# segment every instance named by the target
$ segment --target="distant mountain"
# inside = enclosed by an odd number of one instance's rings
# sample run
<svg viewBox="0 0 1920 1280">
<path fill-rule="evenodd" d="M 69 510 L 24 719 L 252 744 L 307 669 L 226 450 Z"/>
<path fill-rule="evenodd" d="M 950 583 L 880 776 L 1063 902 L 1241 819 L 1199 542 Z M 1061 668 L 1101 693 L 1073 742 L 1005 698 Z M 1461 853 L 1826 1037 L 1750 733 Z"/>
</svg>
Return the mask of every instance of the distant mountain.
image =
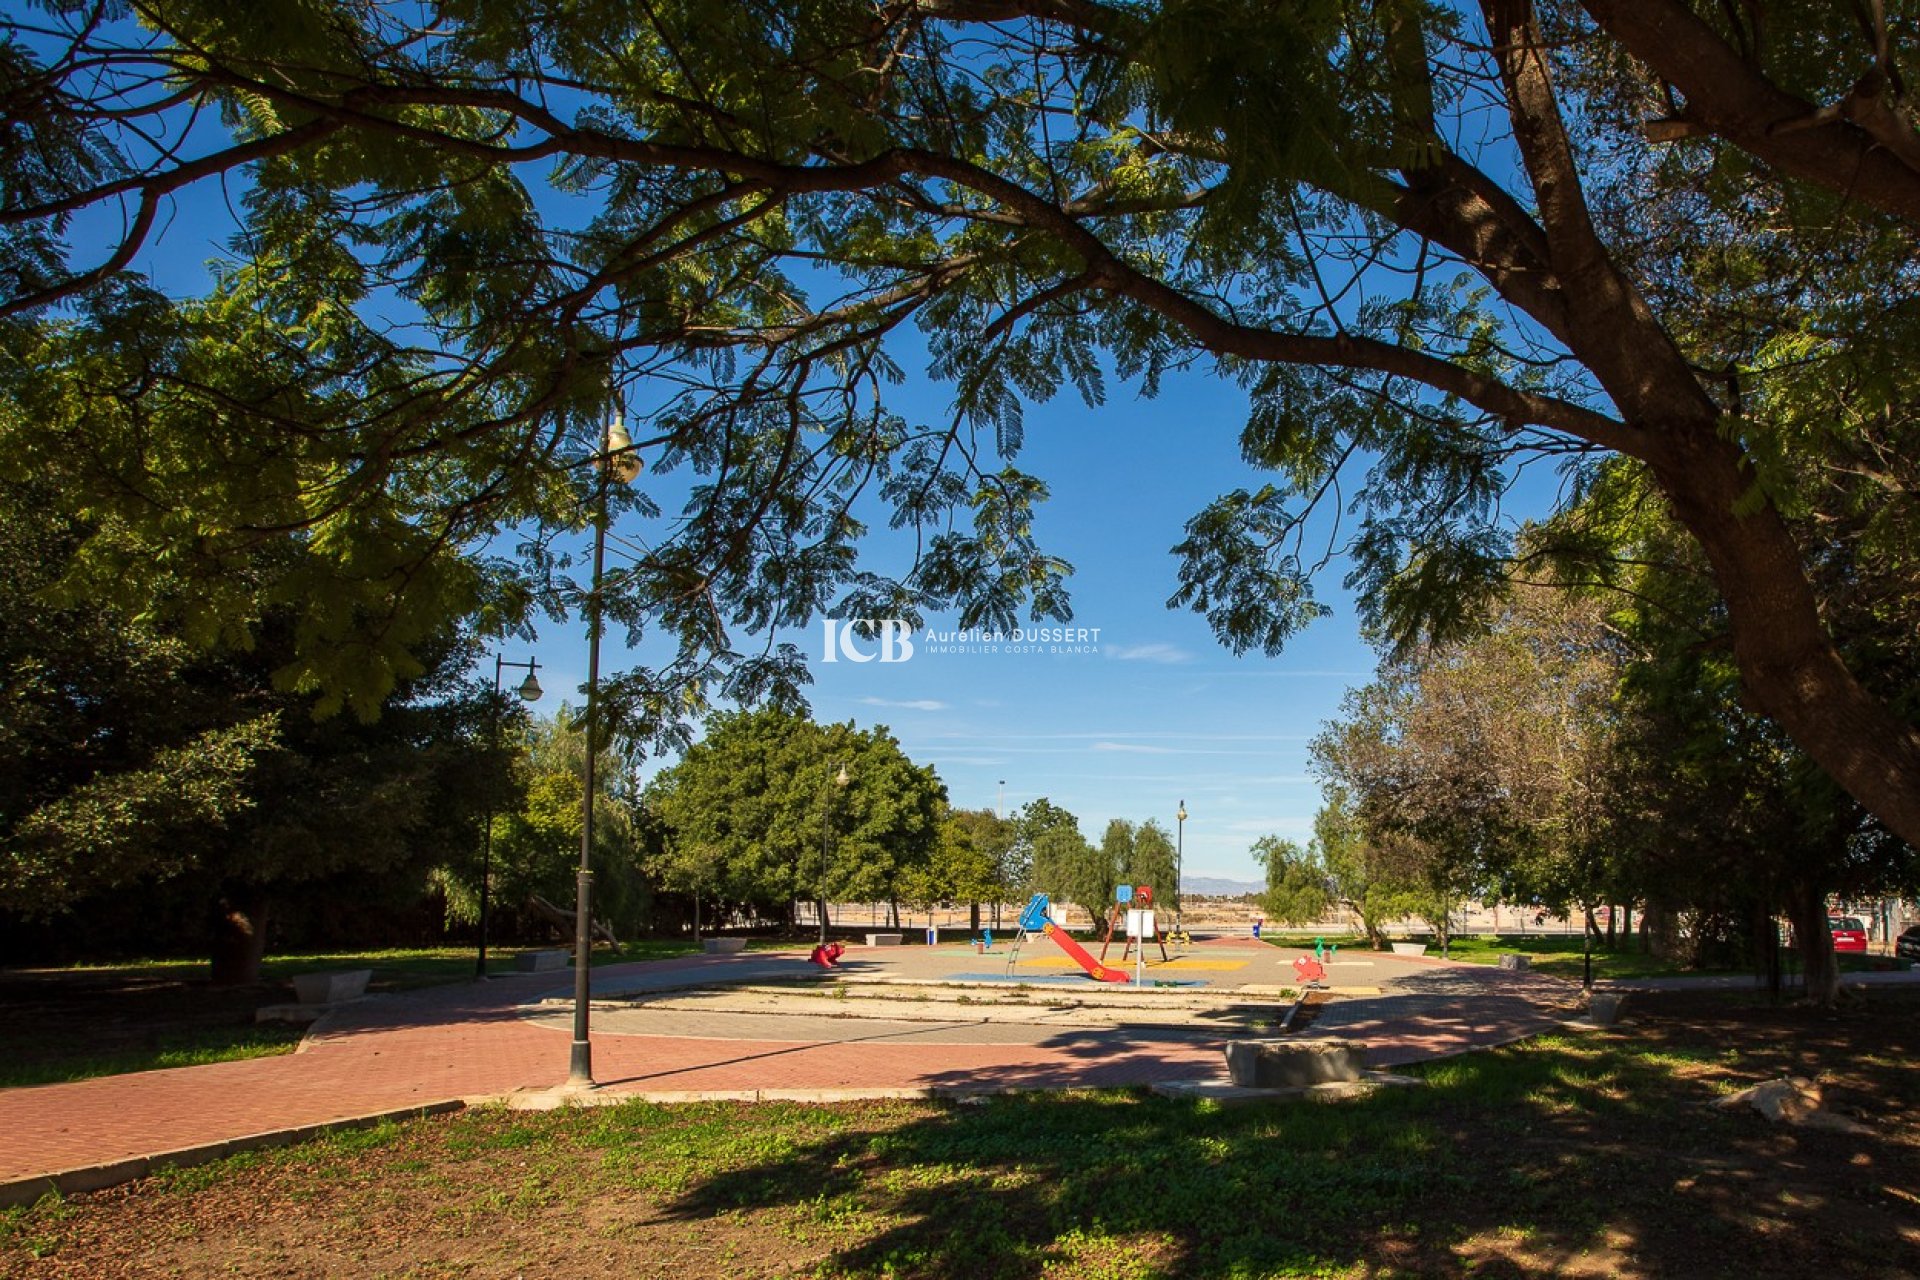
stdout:
<svg viewBox="0 0 1920 1280">
<path fill-rule="evenodd" d="M 1182 884 L 1183 893 L 1188 895 L 1237 897 L 1248 894 L 1259 894 L 1265 892 L 1265 883 L 1233 880 L 1224 878 L 1200 876 L 1183 877 Z"/>
</svg>

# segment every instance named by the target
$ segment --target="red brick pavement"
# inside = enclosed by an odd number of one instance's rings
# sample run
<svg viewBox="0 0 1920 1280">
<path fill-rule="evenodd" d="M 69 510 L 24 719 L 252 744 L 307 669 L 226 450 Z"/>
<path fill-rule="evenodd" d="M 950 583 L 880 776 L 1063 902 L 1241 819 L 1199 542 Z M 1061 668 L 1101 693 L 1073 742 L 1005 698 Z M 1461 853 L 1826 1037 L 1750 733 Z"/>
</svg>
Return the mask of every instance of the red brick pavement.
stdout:
<svg viewBox="0 0 1920 1280">
<path fill-rule="evenodd" d="M 551 974 L 436 989 L 350 1007 L 291 1055 L 125 1075 L 33 1088 L 0 1089 L 0 1182 L 457 1098 L 476 1098 L 560 1084 L 566 1075 L 570 1031 L 539 1026 L 519 1016 L 519 1005 L 556 987 Z M 675 1092 L 786 1089 L 983 1089 L 1128 1085 L 1217 1074 L 1223 1066 L 1218 1043 L 1142 1040 L 1065 1030 L 1041 1045 L 912 1045 L 853 1040 L 823 1043 L 595 1035 L 594 1073 L 603 1086 L 618 1091 Z M 1457 1050 L 1523 1032 L 1524 1010 L 1504 1010 L 1500 1019 L 1424 1021 L 1406 1037 L 1418 1057 Z M 596 981 L 698 966 L 692 959 L 596 971 Z M 1389 1021 L 1367 1019 L 1376 1042 L 1393 1038 Z"/>
</svg>

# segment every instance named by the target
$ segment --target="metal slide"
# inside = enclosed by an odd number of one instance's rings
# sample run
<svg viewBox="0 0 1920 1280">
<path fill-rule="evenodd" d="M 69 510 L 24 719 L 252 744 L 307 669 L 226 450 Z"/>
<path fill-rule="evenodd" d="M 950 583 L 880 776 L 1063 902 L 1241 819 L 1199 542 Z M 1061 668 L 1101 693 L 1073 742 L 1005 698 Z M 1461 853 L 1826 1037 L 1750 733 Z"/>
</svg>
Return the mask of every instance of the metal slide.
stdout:
<svg viewBox="0 0 1920 1280">
<path fill-rule="evenodd" d="M 1040 933 L 1049 938 L 1095 980 L 1106 982 L 1126 982 L 1130 977 L 1125 970 L 1108 967 L 1096 960 L 1079 944 L 1051 921 L 1048 914 L 1049 895 L 1037 892 L 1019 915 L 1019 927 L 1024 931 Z"/>
</svg>

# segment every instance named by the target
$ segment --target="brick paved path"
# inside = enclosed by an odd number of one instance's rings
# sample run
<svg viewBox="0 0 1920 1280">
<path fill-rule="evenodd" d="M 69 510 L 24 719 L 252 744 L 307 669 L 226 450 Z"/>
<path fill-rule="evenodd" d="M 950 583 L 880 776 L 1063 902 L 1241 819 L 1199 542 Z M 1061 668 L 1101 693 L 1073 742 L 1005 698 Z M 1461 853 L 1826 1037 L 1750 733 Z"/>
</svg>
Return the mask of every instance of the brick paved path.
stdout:
<svg viewBox="0 0 1920 1280">
<path fill-rule="evenodd" d="M 293 1055 L 124 1075 L 34 1088 L 0 1089 L 0 1182 L 456 1098 L 476 1098 L 560 1084 L 566 1075 L 570 1030 L 522 1016 L 526 1002 L 561 990 L 567 975 L 523 975 L 376 999 L 339 1011 Z M 1032 1043 L 918 1043 L 825 1019 L 782 1018 L 779 1033 L 813 1039 L 617 1035 L 618 1015 L 605 1015 L 593 1042 L 595 1075 L 605 1088 L 625 1092 L 669 1093 L 781 1089 L 982 1089 L 1129 1085 L 1218 1074 L 1223 1067 L 1219 1040 L 1139 1029 L 1057 1028 Z M 1564 984 L 1482 968 L 1448 967 L 1449 986 L 1421 992 L 1400 1011 L 1389 1001 L 1353 1001 L 1355 1020 L 1340 1028 L 1373 1041 L 1372 1061 L 1398 1063 L 1536 1032 L 1567 1013 Z M 698 957 L 595 970 L 595 988 L 649 988 L 686 982 L 691 969 L 758 976 L 771 966 L 791 973 L 794 961 L 761 954 L 731 958 Z"/>
</svg>

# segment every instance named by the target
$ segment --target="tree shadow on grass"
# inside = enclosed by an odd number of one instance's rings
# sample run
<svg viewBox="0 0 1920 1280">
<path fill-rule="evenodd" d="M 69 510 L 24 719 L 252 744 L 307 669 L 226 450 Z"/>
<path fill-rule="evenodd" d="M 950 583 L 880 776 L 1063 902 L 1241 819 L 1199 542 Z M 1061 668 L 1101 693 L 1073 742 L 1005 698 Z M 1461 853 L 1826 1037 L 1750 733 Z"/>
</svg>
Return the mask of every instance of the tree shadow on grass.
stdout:
<svg viewBox="0 0 1920 1280">
<path fill-rule="evenodd" d="M 694 1220 L 743 1209 L 779 1208 L 849 1237 L 823 1264 L 825 1274 L 1034 1277 L 1042 1274 L 1248 1276 L 1351 1271 L 1363 1274 L 1885 1276 L 1920 1274 L 1920 1207 L 1897 1192 L 1920 1185 L 1920 1123 L 1896 1098 L 1885 1099 L 1899 1112 L 1865 1136 L 1796 1129 L 1703 1105 L 1717 1090 L 1748 1079 L 1718 1064 L 1729 1050 L 1772 1073 L 1768 1049 L 1784 1027 L 1779 1020 L 1708 1014 L 1458 1058 L 1427 1068 L 1428 1086 L 1351 1102 L 1224 1110 L 1121 1093 L 1001 1097 L 896 1123 L 858 1123 L 700 1178 L 667 1208 L 670 1215 Z M 1839 1059 L 1859 1097 L 1870 1097 L 1880 1077 L 1848 1066 L 1844 1037 L 1804 1049 L 1800 1064 Z M 1881 1043 L 1912 1061 L 1920 1003 L 1877 1023 Z"/>
</svg>

